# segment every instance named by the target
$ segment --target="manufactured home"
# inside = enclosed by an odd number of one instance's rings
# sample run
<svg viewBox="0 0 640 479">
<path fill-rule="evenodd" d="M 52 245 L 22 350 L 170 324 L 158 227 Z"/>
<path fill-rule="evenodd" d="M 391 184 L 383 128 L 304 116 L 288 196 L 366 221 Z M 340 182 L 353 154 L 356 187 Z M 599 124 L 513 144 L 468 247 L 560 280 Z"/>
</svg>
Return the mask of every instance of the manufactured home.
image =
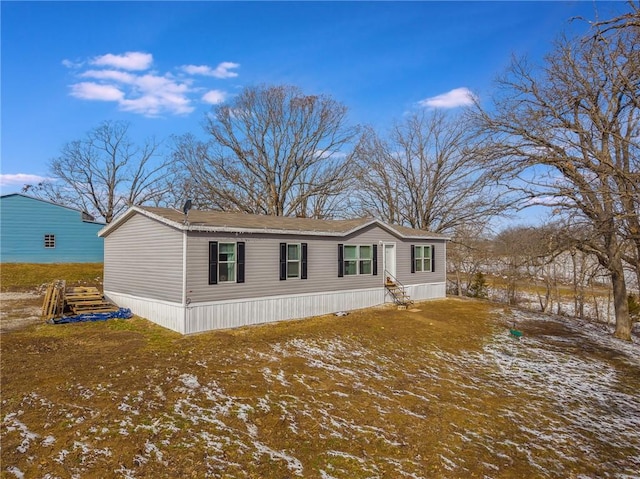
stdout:
<svg viewBox="0 0 640 479">
<path fill-rule="evenodd" d="M 86 212 L 19 193 L 13 193 L 0 196 L 0 262 L 5 263 L 87 263 L 103 261 L 103 240 L 97 234 L 105 225 Z"/>
<path fill-rule="evenodd" d="M 368 307 L 394 301 L 394 294 L 387 285 L 402 285 L 406 295 L 414 301 L 445 297 L 446 236 L 384 223 L 374 219 L 329 220 L 251 215 L 247 214 L 191 210 L 188 214 L 172 209 L 135 206 L 99 232 L 105 243 L 104 264 L 104 292 L 109 299 L 158 324 L 183 334 L 298 318 Z"/>
</svg>

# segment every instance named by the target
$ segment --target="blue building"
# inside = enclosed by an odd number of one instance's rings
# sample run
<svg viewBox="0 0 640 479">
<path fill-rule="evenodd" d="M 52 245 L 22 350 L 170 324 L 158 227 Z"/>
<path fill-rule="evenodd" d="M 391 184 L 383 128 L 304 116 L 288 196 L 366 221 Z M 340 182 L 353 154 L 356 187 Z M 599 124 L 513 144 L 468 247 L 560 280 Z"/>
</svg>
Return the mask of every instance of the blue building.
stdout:
<svg viewBox="0 0 640 479">
<path fill-rule="evenodd" d="M 78 263 L 103 262 L 104 240 L 96 234 L 104 227 L 104 223 L 96 222 L 94 218 L 86 212 L 17 193 L 13 193 L 0 196 L 0 263 Z"/>
</svg>

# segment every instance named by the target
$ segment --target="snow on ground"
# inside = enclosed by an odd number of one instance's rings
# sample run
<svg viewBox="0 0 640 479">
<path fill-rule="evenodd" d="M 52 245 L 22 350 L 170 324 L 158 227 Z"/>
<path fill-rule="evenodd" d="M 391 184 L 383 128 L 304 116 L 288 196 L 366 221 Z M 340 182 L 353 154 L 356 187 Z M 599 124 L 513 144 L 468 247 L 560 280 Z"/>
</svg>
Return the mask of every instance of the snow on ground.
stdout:
<svg viewBox="0 0 640 479">
<path fill-rule="evenodd" d="M 17 451 L 26 457 L 24 464 L 4 464 L 4 471 L 21 478 L 35 447 L 46 447 L 46 454 L 73 476 L 80 477 L 94 473 L 120 453 L 104 445 L 107 438 L 126 438 L 149 433 L 134 457 L 111 468 L 116 477 L 129 478 L 144 477 L 136 470 L 157 463 L 167 466 L 177 451 L 204 450 L 204 477 L 251 477 L 246 464 L 268 463 L 290 477 L 460 477 L 481 471 L 485 477 L 493 477 L 509 467 L 524 464 L 539 477 L 565 477 L 580 470 L 583 477 L 640 478 L 640 346 L 615 340 L 592 325 L 553 319 L 528 312 L 516 312 L 502 318 L 506 325 L 515 319 L 524 336 L 520 341 L 509 336 L 508 327 L 498 327 L 480 351 L 453 351 L 426 344 L 408 356 L 402 351 L 383 354 L 355 338 L 298 338 L 271 345 L 267 351 L 247 350 L 243 364 L 214 377 L 201 358 L 189 372 L 173 366 L 159 382 L 149 382 L 147 388 L 120 396 L 108 385 L 91 388 L 76 383 L 77 404 L 56 404 L 35 392 L 24 397 L 18 410 L 3 414 L 2 436 L 19 435 Z M 285 432 L 310 447 L 326 444 L 313 464 L 303 462 L 294 448 L 276 447 L 267 422 L 274 419 L 285 425 Z M 78 438 L 71 444 L 63 444 L 42 425 L 24 424 L 23 408 L 38 408 L 52 421 L 63 420 Z M 421 431 L 433 430 L 435 422 L 448 434 L 428 451 L 408 450 Z M 254 362 L 261 365 L 253 377 L 268 394 L 230 393 Z M 440 474 L 426 474 L 422 454 L 437 458 Z M 117 407 L 107 413 L 92 405 L 100 397 L 108 397 Z M 356 444 L 378 445 L 376 458 L 353 449 Z M 304 363 L 306 374 L 285 367 L 291 360 Z M 291 394 L 291 384 L 299 385 L 298 394 Z M 538 333 L 542 323 L 555 326 Z"/>
<path fill-rule="evenodd" d="M 526 450 L 530 464 L 542 474 L 549 476 L 563 475 L 565 463 L 579 464 L 586 461 L 600 464 L 604 471 L 620 470 L 620 464 L 603 461 L 601 451 L 608 448 L 630 451 L 626 459 L 630 465 L 620 477 L 640 477 L 640 394 L 637 388 L 640 369 L 640 346 L 616 339 L 596 325 L 548 317 L 529 312 L 517 311 L 507 316 L 508 323 L 515 319 L 525 334 L 520 340 L 513 339 L 506 330 L 494 336 L 481 353 L 470 353 L 463 356 L 438 352 L 434 355 L 459 368 L 478 370 L 496 367 L 482 387 L 498 390 L 505 384 L 511 385 L 509 393 L 524 395 L 529 399 L 516 410 L 503 409 L 502 414 L 512 419 L 526 439 L 525 443 L 503 444 Z M 527 335 L 527 327 L 541 321 L 562 323 L 561 335 Z M 629 371 L 621 371 L 596 354 L 580 354 L 585 351 L 607 353 L 631 366 Z M 541 416 L 540 411 L 550 408 L 557 412 Z M 490 450 L 492 442 L 500 443 L 497 437 L 484 443 Z"/>
</svg>

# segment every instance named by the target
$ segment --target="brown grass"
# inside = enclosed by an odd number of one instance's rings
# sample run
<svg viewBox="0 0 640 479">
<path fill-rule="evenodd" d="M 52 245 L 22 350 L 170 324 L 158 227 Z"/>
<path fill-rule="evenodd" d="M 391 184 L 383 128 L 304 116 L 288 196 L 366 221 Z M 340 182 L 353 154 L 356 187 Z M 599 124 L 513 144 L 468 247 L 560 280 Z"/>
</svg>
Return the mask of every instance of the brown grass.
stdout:
<svg viewBox="0 0 640 479">
<path fill-rule="evenodd" d="M 103 263 L 81 263 L 45 264 L 3 263 L 0 267 L 0 291 L 21 291 L 37 289 L 44 284 L 59 279 L 65 279 L 69 286 L 84 285 L 102 286 Z"/>
<path fill-rule="evenodd" d="M 342 318 L 331 316 L 182 337 L 139 318 L 86 324 L 38 325 L 1 336 L 2 418 L 2 477 L 14 466 L 27 477 L 71 477 L 216 477 L 281 478 L 285 477 L 394 478 L 412 474 L 416 477 L 575 477 L 580 473 L 593 476 L 632 471 L 632 447 L 612 445 L 604 438 L 586 434 L 559 445 L 528 435 L 531 429 L 544 428 L 548 436 L 565 425 L 558 401 L 544 395 L 534 395 L 502 377 L 493 361 L 481 361 L 496 334 L 506 334 L 505 352 L 517 355 L 527 343 L 509 342 L 504 312 L 485 302 L 452 299 L 419 303 L 419 312 L 398 311 L 388 307 L 359 311 Z M 551 333 L 568 337 L 574 334 L 545 321 L 534 328 L 519 324 L 534 341 Z M 613 356 L 605 358 L 611 368 L 624 375 L 640 375 Z M 576 354 L 592 354 L 577 347 Z M 535 414 L 526 412 L 533 403 Z"/>
</svg>

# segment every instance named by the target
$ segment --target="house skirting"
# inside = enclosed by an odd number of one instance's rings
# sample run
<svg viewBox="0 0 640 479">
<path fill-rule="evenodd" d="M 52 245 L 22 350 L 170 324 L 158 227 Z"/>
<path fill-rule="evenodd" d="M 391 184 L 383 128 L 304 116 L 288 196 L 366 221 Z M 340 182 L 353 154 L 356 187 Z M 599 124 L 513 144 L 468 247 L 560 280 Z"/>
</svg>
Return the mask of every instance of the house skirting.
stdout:
<svg viewBox="0 0 640 479">
<path fill-rule="evenodd" d="M 119 306 L 129 308 L 136 314 L 164 327 L 183 334 L 188 334 L 217 329 L 233 328 L 242 326 L 315 316 L 341 311 L 347 311 L 379 305 L 389 300 L 383 287 L 367 289 L 326 292 L 220 301 L 193 303 L 186 306 L 181 304 L 139 297 L 115 292 L 105 291 L 105 295 Z M 413 300 L 421 300 L 445 297 L 445 283 L 431 283 L 407 286 L 407 290 Z"/>
<path fill-rule="evenodd" d="M 408 285 L 405 287 L 410 298 L 416 301 L 441 298 L 446 297 L 446 285 L 445 281 L 440 283 L 431 283 Z"/>
<path fill-rule="evenodd" d="M 184 324 L 185 308 L 181 303 L 160 300 L 135 296 L 127 294 L 104 290 L 105 297 L 120 307 L 128 308 L 135 314 L 151 321 L 161 326 L 180 333 L 185 334 Z"/>
</svg>

